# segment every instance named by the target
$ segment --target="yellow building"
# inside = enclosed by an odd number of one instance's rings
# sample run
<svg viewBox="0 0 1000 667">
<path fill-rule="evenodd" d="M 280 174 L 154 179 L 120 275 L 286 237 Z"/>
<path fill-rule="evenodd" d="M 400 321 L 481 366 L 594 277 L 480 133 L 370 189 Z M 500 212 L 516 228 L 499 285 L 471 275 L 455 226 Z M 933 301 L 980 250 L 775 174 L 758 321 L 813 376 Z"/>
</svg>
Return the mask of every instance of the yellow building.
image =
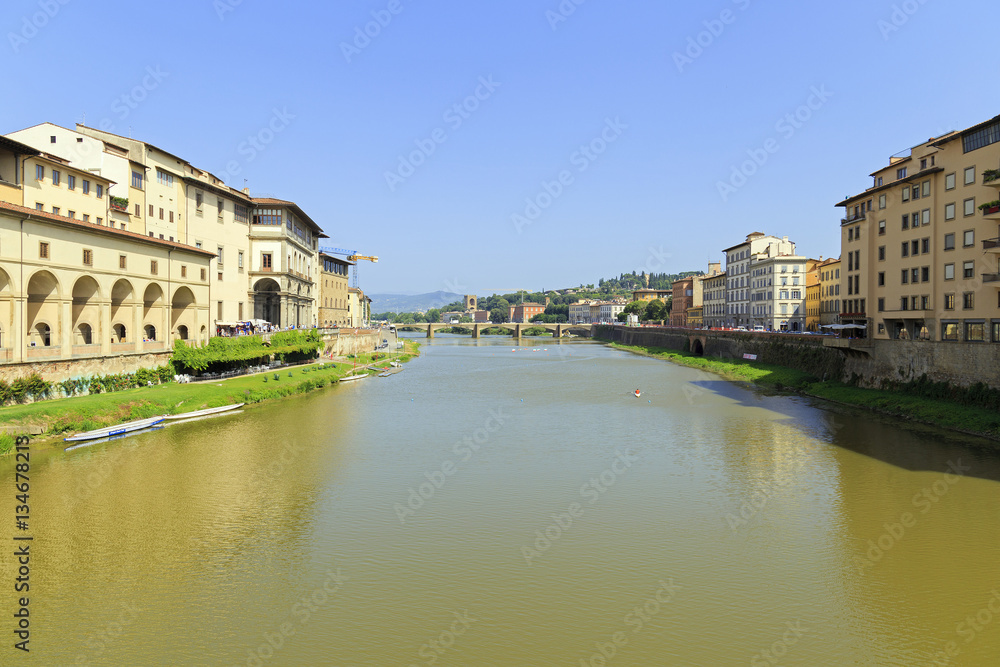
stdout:
<svg viewBox="0 0 1000 667">
<path fill-rule="evenodd" d="M 651 289 L 641 289 L 632 291 L 632 301 L 651 301 L 659 298 L 665 302 L 672 297 L 673 293 L 672 289 L 659 290 Z"/>
<path fill-rule="evenodd" d="M 919 339 L 964 342 L 1000 342 L 1000 264 L 1000 115 L 980 124 L 918 144 L 904 155 L 891 157 L 888 165 L 872 173 L 872 188 L 838 203 L 847 213 L 841 221 L 842 254 L 847 260 L 842 272 L 842 321 L 867 324 L 869 335 L 884 339 Z"/>
<path fill-rule="evenodd" d="M 841 286 L 840 271 L 840 258 L 830 258 L 820 263 L 817 267 L 820 291 L 820 304 L 819 308 L 820 318 L 820 326 L 831 324 L 838 324 L 840 319 L 840 290 Z"/>
<path fill-rule="evenodd" d="M 319 327 L 345 327 L 352 326 L 348 304 L 348 291 L 349 269 L 354 263 L 320 252 L 319 257 L 320 266 L 319 305 L 318 309 Z"/>
<path fill-rule="evenodd" d="M 813 332 L 820 331 L 820 286 L 818 278 L 810 284 L 807 280 L 806 293 L 806 330 Z"/>
<path fill-rule="evenodd" d="M 686 311 L 686 326 L 690 328 L 701 328 L 703 325 L 703 306 L 698 306 L 689 308 Z"/>
</svg>

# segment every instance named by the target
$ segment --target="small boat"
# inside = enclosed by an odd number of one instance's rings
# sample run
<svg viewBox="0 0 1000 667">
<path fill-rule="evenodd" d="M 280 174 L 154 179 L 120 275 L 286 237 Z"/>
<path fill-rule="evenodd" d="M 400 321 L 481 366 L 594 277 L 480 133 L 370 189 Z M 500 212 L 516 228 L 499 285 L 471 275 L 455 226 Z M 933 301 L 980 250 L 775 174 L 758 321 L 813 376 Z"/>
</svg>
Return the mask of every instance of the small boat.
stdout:
<svg viewBox="0 0 1000 667">
<path fill-rule="evenodd" d="M 399 362 L 393 361 L 389 364 L 393 367 L 401 367 L 401 365 Z"/>
<path fill-rule="evenodd" d="M 94 430 L 78 434 L 64 439 L 67 442 L 76 442 L 103 438 L 145 429 L 165 421 L 163 416 L 154 417 L 125 423 Z"/>
<path fill-rule="evenodd" d="M 170 420 L 176 420 L 194 418 L 222 413 L 242 407 L 245 403 L 240 403 L 195 411 L 181 414 L 171 415 L 165 415 L 163 419 Z"/>
<path fill-rule="evenodd" d="M 634 393 L 634 396 L 637 398 L 641 397 L 641 393 L 639 389 L 636 389 Z"/>
<path fill-rule="evenodd" d="M 385 371 L 383 372 L 378 374 L 378 377 L 388 377 L 394 374 L 387 371 Z"/>
<path fill-rule="evenodd" d="M 363 379 L 369 377 L 367 374 L 363 374 L 359 375 L 353 375 L 340 378 L 339 382 L 348 382 Z"/>
</svg>

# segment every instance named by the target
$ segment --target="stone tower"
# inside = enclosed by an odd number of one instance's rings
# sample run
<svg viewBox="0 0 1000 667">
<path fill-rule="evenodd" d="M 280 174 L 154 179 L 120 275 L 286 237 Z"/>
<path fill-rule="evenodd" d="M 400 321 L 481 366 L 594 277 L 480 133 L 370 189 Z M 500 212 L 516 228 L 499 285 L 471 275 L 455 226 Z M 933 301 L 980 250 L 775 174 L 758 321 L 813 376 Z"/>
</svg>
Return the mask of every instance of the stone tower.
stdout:
<svg viewBox="0 0 1000 667">
<path fill-rule="evenodd" d="M 467 312 L 477 310 L 477 297 L 474 295 L 464 295 L 464 307 Z"/>
</svg>

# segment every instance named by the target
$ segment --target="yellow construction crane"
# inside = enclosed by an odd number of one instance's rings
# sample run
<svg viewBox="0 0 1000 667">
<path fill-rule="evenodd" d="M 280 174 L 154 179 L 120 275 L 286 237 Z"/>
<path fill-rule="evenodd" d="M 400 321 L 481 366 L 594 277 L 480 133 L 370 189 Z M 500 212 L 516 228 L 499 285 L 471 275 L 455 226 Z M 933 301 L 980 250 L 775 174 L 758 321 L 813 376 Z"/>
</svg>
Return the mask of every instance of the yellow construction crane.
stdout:
<svg viewBox="0 0 1000 667">
<path fill-rule="evenodd" d="M 347 257 L 348 260 L 354 262 L 353 273 L 354 288 L 358 288 L 357 265 L 357 261 L 362 260 L 371 261 L 373 264 L 378 262 L 378 256 L 367 256 L 356 254 L 352 254 Z"/>
</svg>

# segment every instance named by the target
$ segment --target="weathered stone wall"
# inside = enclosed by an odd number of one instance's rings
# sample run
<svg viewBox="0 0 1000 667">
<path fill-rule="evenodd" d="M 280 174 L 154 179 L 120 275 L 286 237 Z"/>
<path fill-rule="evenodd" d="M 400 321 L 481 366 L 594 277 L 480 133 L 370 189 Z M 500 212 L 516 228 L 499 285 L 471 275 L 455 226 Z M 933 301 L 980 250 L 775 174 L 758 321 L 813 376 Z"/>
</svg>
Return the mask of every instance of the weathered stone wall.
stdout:
<svg viewBox="0 0 1000 667">
<path fill-rule="evenodd" d="M 378 330 L 348 329 L 335 333 L 327 333 L 323 335 L 324 345 L 322 356 L 326 358 L 333 356 L 344 356 L 363 353 L 370 353 L 380 344 L 383 338 L 389 338 L 389 336 L 383 336 Z"/>
<path fill-rule="evenodd" d="M 109 355 L 84 357 L 67 360 L 39 361 L 16 364 L 4 364 L 0 369 L 0 377 L 8 382 L 37 373 L 46 381 L 57 382 L 73 379 L 87 378 L 97 375 L 132 373 L 140 369 L 152 369 L 166 364 L 172 355 L 171 351 L 165 352 Z"/>
<path fill-rule="evenodd" d="M 855 380 L 860 386 L 877 387 L 890 383 L 914 381 L 926 374 L 927 379 L 962 387 L 980 382 L 1000 390 L 1000 346 L 988 343 L 974 344 L 960 342 L 868 340 L 863 345 L 840 349 L 824 345 L 826 338 L 788 335 L 713 331 L 692 331 L 685 333 L 677 331 L 616 327 L 598 327 L 596 335 L 600 338 L 629 345 L 654 346 L 688 351 L 692 336 L 704 340 L 704 355 L 732 359 L 742 359 L 744 354 L 756 354 L 758 362 L 785 366 L 804 371 L 820 379 L 847 381 Z"/>
</svg>

